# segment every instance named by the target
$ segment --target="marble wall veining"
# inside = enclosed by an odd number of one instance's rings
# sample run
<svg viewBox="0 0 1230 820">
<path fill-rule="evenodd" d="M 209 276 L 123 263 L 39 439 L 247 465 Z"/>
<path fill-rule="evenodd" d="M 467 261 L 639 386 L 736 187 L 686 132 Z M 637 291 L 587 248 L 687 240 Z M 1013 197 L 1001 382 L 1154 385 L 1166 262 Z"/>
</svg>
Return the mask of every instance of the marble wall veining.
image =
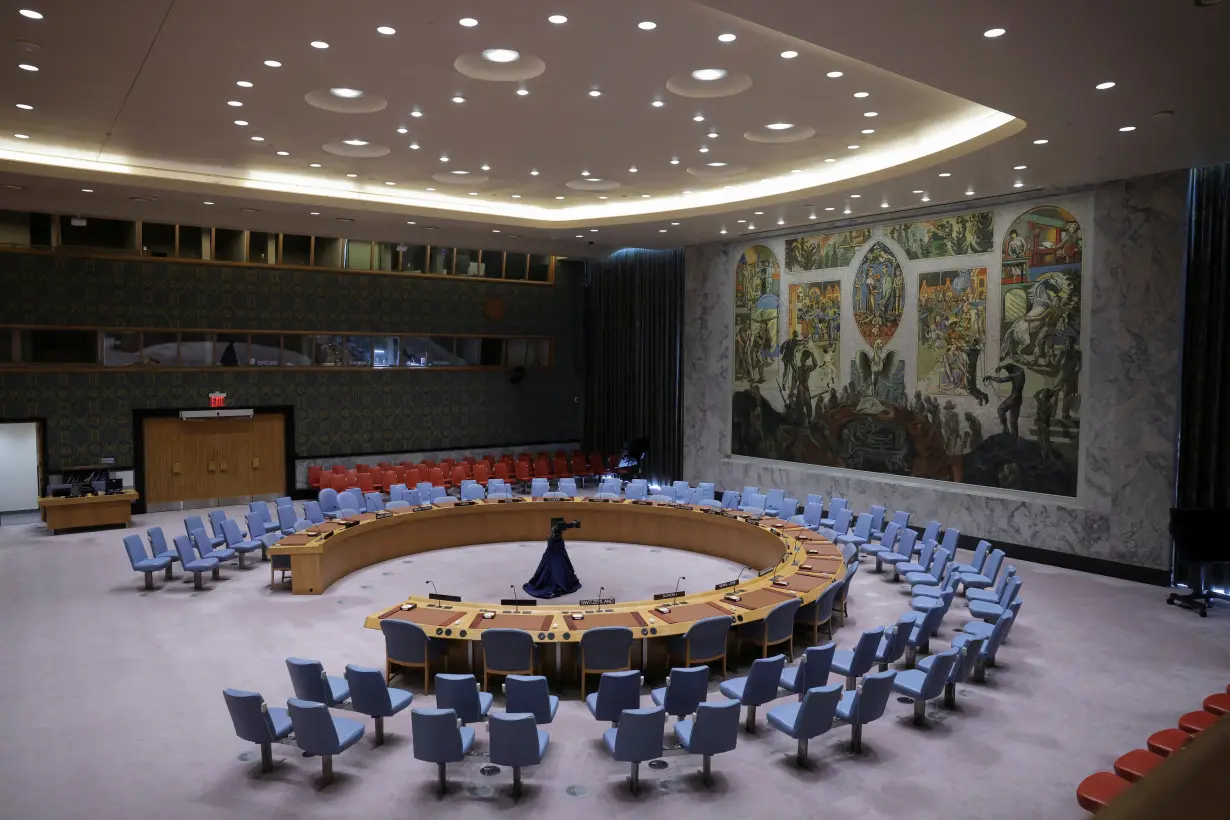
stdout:
<svg viewBox="0 0 1230 820">
<path fill-rule="evenodd" d="M 1168 509 L 1171 502 L 1181 340 L 1182 288 L 1186 203 L 1186 172 L 1177 172 L 1098 185 L 1088 197 L 1093 214 L 1089 257 L 1086 262 L 1086 356 L 1081 408 L 1083 463 L 1077 497 L 1069 499 L 787 462 L 731 456 L 732 323 L 734 314 L 733 271 L 746 241 L 689 247 L 686 258 L 684 457 L 684 479 L 716 481 L 727 488 L 750 484 L 785 488 L 802 496 L 809 492 L 843 496 L 857 509 L 877 503 L 914 512 L 915 521 L 935 518 L 970 535 L 1154 569 L 1169 567 Z M 1054 197 L 1012 204 L 1013 211 L 1058 200 Z"/>
</svg>

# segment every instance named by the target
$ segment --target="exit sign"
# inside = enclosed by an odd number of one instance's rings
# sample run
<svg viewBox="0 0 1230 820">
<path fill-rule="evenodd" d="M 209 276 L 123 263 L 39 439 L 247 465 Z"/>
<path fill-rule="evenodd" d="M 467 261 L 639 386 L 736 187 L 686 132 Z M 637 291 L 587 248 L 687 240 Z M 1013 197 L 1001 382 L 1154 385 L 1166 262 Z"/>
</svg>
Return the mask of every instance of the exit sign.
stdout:
<svg viewBox="0 0 1230 820">
<path fill-rule="evenodd" d="M 225 406 L 226 394 L 221 392 L 213 392 L 209 394 L 209 408 L 224 408 Z"/>
</svg>

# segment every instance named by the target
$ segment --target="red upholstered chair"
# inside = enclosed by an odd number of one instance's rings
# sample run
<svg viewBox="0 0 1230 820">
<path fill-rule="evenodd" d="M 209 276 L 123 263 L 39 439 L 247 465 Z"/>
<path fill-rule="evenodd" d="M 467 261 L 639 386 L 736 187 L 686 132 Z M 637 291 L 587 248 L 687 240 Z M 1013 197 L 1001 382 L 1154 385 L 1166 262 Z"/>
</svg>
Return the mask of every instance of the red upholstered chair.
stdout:
<svg viewBox="0 0 1230 820">
<path fill-rule="evenodd" d="M 531 482 L 531 477 L 529 463 L 526 461 L 518 461 L 516 465 L 516 471 L 515 475 L 517 484 L 522 485 L 522 488 L 528 488 Z"/>
<path fill-rule="evenodd" d="M 537 478 L 545 478 L 549 479 L 554 477 L 548 462 L 546 458 L 541 456 L 534 461 L 534 470 L 533 475 Z"/>
<path fill-rule="evenodd" d="M 398 476 L 397 472 L 393 470 L 385 470 L 383 477 L 383 489 L 387 492 L 395 484 L 402 483 L 402 480 Z"/>
<path fill-rule="evenodd" d="M 456 460 L 450 457 L 447 457 L 440 460 L 439 467 L 451 469 L 456 464 Z"/>
<path fill-rule="evenodd" d="M 349 488 L 350 484 L 346 475 L 334 475 L 332 479 L 332 489 L 339 493 L 344 491 Z"/>
<path fill-rule="evenodd" d="M 1193 735 L 1181 729 L 1169 728 L 1154 733 L 1148 738 L 1147 746 L 1150 751 L 1165 757 L 1183 747 L 1192 740 Z"/>
<path fill-rule="evenodd" d="M 429 479 L 434 486 L 451 487 L 451 482 L 447 479 L 446 479 L 442 467 L 434 467 L 429 470 Z"/>
<path fill-rule="evenodd" d="M 493 454 L 484 454 L 481 460 L 487 462 L 489 466 L 494 464 L 497 460 Z"/>
<path fill-rule="evenodd" d="M 371 466 L 363 463 L 356 463 L 355 470 L 359 472 L 371 472 Z"/>
<path fill-rule="evenodd" d="M 309 466 L 307 475 L 309 486 L 314 489 L 319 489 L 321 485 L 322 469 L 320 466 Z"/>
<path fill-rule="evenodd" d="M 414 489 L 419 482 L 426 480 L 423 476 L 424 474 L 416 467 L 411 467 L 406 469 L 404 477 L 404 482 L 408 488 Z"/>
<path fill-rule="evenodd" d="M 486 462 L 480 462 L 473 467 L 473 479 L 481 486 L 486 487 L 489 479 L 490 473 Z"/>
<path fill-rule="evenodd" d="M 1204 711 L 1220 716 L 1227 714 L 1230 710 L 1230 693 L 1220 693 L 1208 696 L 1203 702 L 1203 707 Z"/>
<path fill-rule="evenodd" d="M 494 466 L 492 470 L 493 477 L 503 480 L 506 484 L 510 482 L 511 475 L 509 463 L 501 461 Z"/>
<path fill-rule="evenodd" d="M 395 481 L 394 483 L 404 483 L 406 471 L 406 468 L 402 466 L 398 466 L 393 468 L 392 472 L 394 473 Z"/>
<path fill-rule="evenodd" d="M 464 465 L 456 465 L 451 472 L 451 482 L 453 486 L 461 486 L 462 481 L 466 479 L 466 469 Z"/>
<path fill-rule="evenodd" d="M 554 460 L 554 473 L 557 478 L 572 477 L 573 473 L 569 468 L 565 457 L 557 455 Z"/>
<path fill-rule="evenodd" d="M 349 470 L 346 474 L 347 487 L 354 487 L 358 486 L 358 470 Z"/>
<path fill-rule="evenodd" d="M 617 453 L 612 453 L 607 456 L 607 465 L 610 472 L 614 473 L 618 473 L 618 470 L 621 459 L 621 455 Z"/>
<path fill-rule="evenodd" d="M 532 455 L 528 452 L 521 452 L 516 457 L 516 461 L 530 463 L 533 459 Z"/>
<path fill-rule="evenodd" d="M 467 455 L 462 457 L 462 462 L 471 465 L 471 468 L 475 464 L 476 460 L 474 456 L 470 455 Z"/>
<path fill-rule="evenodd" d="M 420 461 L 420 465 L 424 465 L 428 467 L 428 469 L 437 465 L 434 460 L 425 458 Z"/>
<path fill-rule="evenodd" d="M 1121 756 L 1115 761 L 1114 768 L 1116 774 L 1129 782 L 1136 782 L 1142 779 L 1158 765 L 1165 760 L 1164 756 L 1155 753 L 1144 749 L 1135 749 Z"/>
<path fill-rule="evenodd" d="M 380 461 L 377 466 L 383 471 L 388 470 L 392 468 L 392 463 L 385 461 Z"/>
<path fill-rule="evenodd" d="M 373 476 L 370 472 L 360 472 L 358 475 L 358 485 L 361 491 L 365 493 L 374 491 L 375 487 L 375 484 Z"/>
<path fill-rule="evenodd" d="M 414 462 L 407 461 L 400 462 L 400 466 L 407 469 L 417 466 Z"/>
<path fill-rule="evenodd" d="M 1094 814 L 1108 805 L 1131 786 L 1130 782 L 1110 772 L 1097 772 L 1085 778 L 1079 785 L 1077 789 L 1077 802 L 1080 807 Z"/>
<path fill-rule="evenodd" d="M 1221 717 L 1208 712 L 1202 711 L 1188 713 L 1182 716 L 1178 723 L 1178 727 L 1183 730 L 1192 734 L 1196 734 L 1212 726 Z"/>
<path fill-rule="evenodd" d="M 606 468 L 601 453 L 594 451 L 590 456 L 590 471 L 593 476 L 600 477 L 606 474 Z"/>
<path fill-rule="evenodd" d="M 347 473 L 347 469 L 344 465 L 336 464 L 331 467 L 331 472 L 335 475 L 339 475 Z"/>
<path fill-rule="evenodd" d="M 573 476 L 583 479 L 592 475 L 583 455 L 574 453 L 571 463 Z"/>
<path fill-rule="evenodd" d="M 554 454 L 554 458 L 566 458 L 568 454 L 564 449 L 558 449 Z"/>
</svg>

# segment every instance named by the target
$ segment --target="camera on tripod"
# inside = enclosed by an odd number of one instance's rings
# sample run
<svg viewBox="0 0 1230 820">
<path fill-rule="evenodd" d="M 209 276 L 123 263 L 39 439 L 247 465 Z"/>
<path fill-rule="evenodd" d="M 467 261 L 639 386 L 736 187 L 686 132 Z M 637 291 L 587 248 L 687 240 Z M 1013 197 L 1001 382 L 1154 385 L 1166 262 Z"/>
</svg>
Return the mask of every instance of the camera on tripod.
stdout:
<svg viewBox="0 0 1230 820">
<path fill-rule="evenodd" d="M 567 521 L 561 517 L 556 517 L 551 519 L 550 524 L 550 529 L 551 537 L 556 538 L 562 537 L 562 534 L 566 529 L 581 528 L 581 522 L 577 520 L 571 521 Z"/>
</svg>

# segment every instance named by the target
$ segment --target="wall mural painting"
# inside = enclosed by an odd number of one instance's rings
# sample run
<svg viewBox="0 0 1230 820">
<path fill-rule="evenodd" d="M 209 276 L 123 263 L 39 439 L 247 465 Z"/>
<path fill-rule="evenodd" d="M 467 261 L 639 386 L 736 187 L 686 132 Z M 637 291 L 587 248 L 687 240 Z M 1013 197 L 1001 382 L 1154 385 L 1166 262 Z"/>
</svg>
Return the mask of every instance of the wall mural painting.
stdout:
<svg viewBox="0 0 1230 820">
<path fill-rule="evenodd" d="M 903 313 L 905 269 L 884 242 L 874 242 L 853 270 L 834 274 L 831 281 L 791 284 L 787 316 L 788 338 L 776 347 L 769 305 L 776 305 L 776 261 L 765 246 L 750 247 L 739 261 L 736 324 L 736 372 L 732 411 L 732 454 L 1066 496 L 1077 495 L 1080 413 L 1079 376 L 1082 364 L 1081 305 L 1083 238 L 1078 220 L 1062 207 L 1041 205 L 1022 214 L 1003 231 L 999 294 L 989 288 L 995 267 L 977 267 L 909 274 L 918 278 L 916 383 L 906 383 L 906 350 L 893 340 Z M 830 368 L 828 354 L 837 362 L 840 334 L 827 308 L 848 286 L 858 330 L 868 346 L 848 360 L 848 380 L 842 384 L 838 366 Z M 925 224 L 951 224 L 951 236 L 983 253 L 983 238 L 991 233 L 990 215 L 971 214 Z M 987 339 L 988 306 L 992 301 L 1003 310 L 998 340 Z M 907 250 L 912 246 L 907 233 L 885 231 Z M 945 251 L 910 254 L 911 259 L 955 255 Z M 939 247 L 930 239 L 915 247 Z"/>
<path fill-rule="evenodd" d="M 814 234 L 786 240 L 786 265 L 788 271 L 807 271 L 847 267 L 853 259 L 858 249 L 871 239 L 871 228 L 855 228 L 849 230 L 828 234 Z"/>
<path fill-rule="evenodd" d="M 992 252 L 994 245 L 994 213 L 987 211 L 890 225 L 885 227 L 885 235 L 901 246 L 910 260 L 956 256 Z"/>
</svg>

